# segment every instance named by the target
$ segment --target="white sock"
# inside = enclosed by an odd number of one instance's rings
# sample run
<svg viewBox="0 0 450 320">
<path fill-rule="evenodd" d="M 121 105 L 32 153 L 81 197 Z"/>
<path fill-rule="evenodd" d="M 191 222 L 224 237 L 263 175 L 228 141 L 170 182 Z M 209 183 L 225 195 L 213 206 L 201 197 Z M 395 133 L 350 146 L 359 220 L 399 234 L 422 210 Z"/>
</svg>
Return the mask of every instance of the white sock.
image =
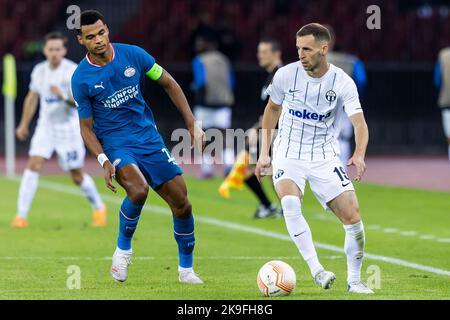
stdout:
<svg viewBox="0 0 450 320">
<path fill-rule="evenodd" d="M 345 233 L 346 231 L 344 250 L 347 256 L 347 269 L 348 267 L 347 282 L 352 283 L 359 282 L 361 273 L 362 262 L 365 240 L 364 227 L 362 221 L 352 225 L 344 225 Z"/>
<path fill-rule="evenodd" d="M 82 182 L 80 186 L 86 197 L 87 197 L 91 204 L 93 208 L 97 209 L 101 209 L 104 205 L 98 192 L 94 182 L 92 178 L 88 174 L 84 173 Z"/>
<path fill-rule="evenodd" d="M 17 202 L 18 208 L 17 215 L 23 218 L 27 218 L 28 213 L 38 185 L 39 177 L 39 173 L 26 168 L 23 174 L 20 185 L 18 199 L 18 204 Z"/>
<path fill-rule="evenodd" d="M 193 272 L 193 268 L 192 267 L 188 268 L 184 268 L 180 266 L 178 266 L 178 271 L 181 272 Z"/>
<path fill-rule="evenodd" d="M 319 271 L 324 269 L 320 262 L 319 262 L 312 238 L 312 234 L 308 224 L 304 218 L 301 211 L 301 200 L 296 196 L 289 195 L 282 197 L 281 202 L 285 221 L 289 234 L 297 247 L 302 256 L 309 266 L 313 278 Z"/>
<path fill-rule="evenodd" d="M 128 249 L 130 250 L 125 250 L 121 249 L 118 247 L 116 247 L 115 252 L 115 253 L 126 254 L 132 254 L 132 248 Z"/>
</svg>

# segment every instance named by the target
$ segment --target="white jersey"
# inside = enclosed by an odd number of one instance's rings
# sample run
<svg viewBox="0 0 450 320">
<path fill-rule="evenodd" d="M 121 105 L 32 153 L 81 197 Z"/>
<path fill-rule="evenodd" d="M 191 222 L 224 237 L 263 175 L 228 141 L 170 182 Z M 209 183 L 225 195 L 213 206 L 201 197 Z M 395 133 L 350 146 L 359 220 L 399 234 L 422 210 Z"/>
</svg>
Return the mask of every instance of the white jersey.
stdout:
<svg viewBox="0 0 450 320">
<path fill-rule="evenodd" d="M 77 110 L 69 105 L 62 99 L 51 93 L 50 86 L 58 86 L 63 95 L 66 99 L 72 95 L 71 90 L 71 78 L 77 66 L 77 64 L 67 59 L 63 59 L 57 68 L 51 69 L 48 61 L 43 61 L 35 66 L 31 74 L 31 79 L 29 87 L 30 91 L 38 93 L 40 97 L 40 109 L 39 113 L 38 126 L 43 126 L 50 127 L 54 130 L 56 134 L 66 132 L 72 130 L 79 130 Z"/>
<path fill-rule="evenodd" d="M 280 68 L 276 73 L 272 82 L 267 91 L 274 103 L 282 106 L 282 112 L 278 123 L 279 129 L 278 133 L 273 144 L 273 157 L 313 161 L 327 159 L 339 156 L 339 144 L 337 140 L 340 118 L 345 110 L 349 117 L 362 111 L 355 83 L 343 70 L 331 64 L 328 71 L 320 78 L 310 77 L 303 68 L 299 61 Z"/>
</svg>

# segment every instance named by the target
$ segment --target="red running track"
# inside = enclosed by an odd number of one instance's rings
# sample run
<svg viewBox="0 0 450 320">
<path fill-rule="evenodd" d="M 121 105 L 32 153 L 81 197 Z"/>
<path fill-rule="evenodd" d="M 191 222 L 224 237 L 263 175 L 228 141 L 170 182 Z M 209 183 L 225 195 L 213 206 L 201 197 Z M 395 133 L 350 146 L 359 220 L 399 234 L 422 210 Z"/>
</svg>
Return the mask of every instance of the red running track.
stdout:
<svg viewBox="0 0 450 320">
<path fill-rule="evenodd" d="M 450 162 L 445 156 L 439 157 L 429 157 L 413 156 L 407 157 L 401 156 L 373 156 L 366 159 L 367 170 L 364 177 L 364 181 L 375 184 L 381 185 L 398 186 L 439 191 L 450 192 Z M 92 157 L 86 158 L 86 171 L 91 174 L 96 175 L 102 175 L 102 171 L 97 161 Z M 43 174 L 64 174 L 58 166 L 55 156 L 51 160 L 46 163 L 43 170 Z M 182 165 L 183 169 L 188 176 L 199 176 L 199 165 Z M 21 174 L 26 165 L 27 157 L 19 157 L 16 161 L 16 173 Z M 0 159 L 0 174 L 5 175 L 5 160 L 2 156 Z M 218 175 L 222 174 L 221 167 L 217 166 L 215 170 Z M 354 171 L 351 167 L 349 170 L 350 177 L 354 177 Z"/>
</svg>

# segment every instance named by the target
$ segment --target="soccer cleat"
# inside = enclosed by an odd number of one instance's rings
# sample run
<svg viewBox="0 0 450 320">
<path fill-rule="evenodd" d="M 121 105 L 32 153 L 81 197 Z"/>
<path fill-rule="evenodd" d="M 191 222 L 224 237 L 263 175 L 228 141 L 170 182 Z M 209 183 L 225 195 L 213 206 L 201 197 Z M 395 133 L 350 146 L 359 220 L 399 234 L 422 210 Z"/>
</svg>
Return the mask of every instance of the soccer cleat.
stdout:
<svg viewBox="0 0 450 320">
<path fill-rule="evenodd" d="M 366 285 L 366 284 L 361 281 L 357 282 L 348 284 L 347 291 L 351 293 L 371 294 L 375 293 Z"/>
<path fill-rule="evenodd" d="M 128 267 L 131 263 L 131 256 L 132 256 L 131 252 L 129 253 L 125 253 L 119 252 L 116 250 L 112 258 L 112 265 L 110 271 L 112 277 L 116 280 L 122 282 L 126 281 L 128 276 Z"/>
<path fill-rule="evenodd" d="M 11 225 L 12 228 L 26 228 L 28 227 L 28 223 L 27 219 L 24 218 L 19 216 L 16 216 L 12 222 Z"/>
<path fill-rule="evenodd" d="M 95 227 L 102 227 L 106 226 L 106 222 L 107 210 L 106 205 L 103 205 L 101 209 L 95 209 L 93 213 L 92 224 Z"/>
<path fill-rule="evenodd" d="M 191 269 L 192 270 L 188 270 L 180 271 L 179 274 L 179 282 L 184 283 L 198 284 L 202 284 L 204 283 L 195 272 Z"/>
<path fill-rule="evenodd" d="M 254 218 L 259 218 L 278 217 L 283 217 L 282 210 L 276 207 L 272 204 L 271 204 L 269 208 L 267 208 L 263 205 L 260 205 L 256 211 L 254 215 Z"/>
<path fill-rule="evenodd" d="M 328 289 L 331 288 L 332 285 L 336 279 L 336 277 L 333 272 L 328 271 L 324 270 L 321 270 L 315 275 L 314 280 L 316 284 L 320 286 L 324 289 Z"/>
</svg>

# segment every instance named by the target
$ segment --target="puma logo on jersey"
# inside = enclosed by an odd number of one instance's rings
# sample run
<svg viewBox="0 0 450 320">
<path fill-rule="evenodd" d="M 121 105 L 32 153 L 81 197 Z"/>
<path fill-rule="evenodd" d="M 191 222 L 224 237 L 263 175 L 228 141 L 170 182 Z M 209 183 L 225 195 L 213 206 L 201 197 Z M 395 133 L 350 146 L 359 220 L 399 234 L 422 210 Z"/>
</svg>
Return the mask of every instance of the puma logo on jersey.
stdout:
<svg viewBox="0 0 450 320">
<path fill-rule="evenodd" d="M 100 85 L 94 85 L 94 89 L 100 88 L 105 89 L 103 86 L 103 82 L 101 82 Z"/>
<path fill-rule="evenodd" d="M 290 114 L 302 119 L 308 119 L 321 121 L 331 116 L 331 111 L 324 115 L 320 115 L 316 113 L 312 112 L 308 112 L 305 108 L 302 113 L 300 110 L 289 109 L 289 112 Z"/>
</svg>

